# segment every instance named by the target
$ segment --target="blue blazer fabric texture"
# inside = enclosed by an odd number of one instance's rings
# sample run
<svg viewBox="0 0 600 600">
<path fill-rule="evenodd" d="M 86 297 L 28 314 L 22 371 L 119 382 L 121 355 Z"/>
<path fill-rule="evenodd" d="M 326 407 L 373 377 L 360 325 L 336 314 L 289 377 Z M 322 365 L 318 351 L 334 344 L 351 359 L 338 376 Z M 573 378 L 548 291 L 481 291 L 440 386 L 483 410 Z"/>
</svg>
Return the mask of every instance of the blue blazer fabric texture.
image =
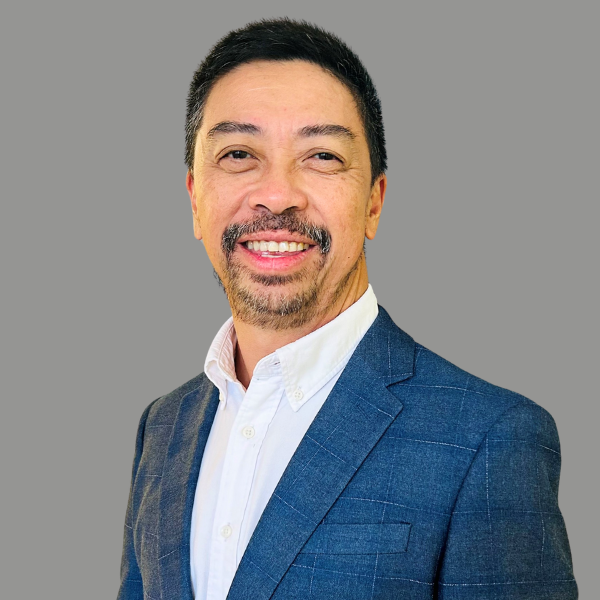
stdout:
<svg viewBox="0 0 600 600">
<path fill-rule="evenodd" d="M 307 599 L 434 599 L 455 600 L 544 599 L 569 600 L 578 598 L 566 530 L 557 502 L 560 465 L 560 445 L 553 417 L 532 401 L 470 375 L 418 344 L 396 326 L 380 306 L 377 319 L 362 340 L 292 458 L 264 512 L 245 551 L 228 594 L 228 600 Z M 189 548 L 192 507 L 202 456 L 218 403 L 218 390 L 203 374 L 151 404 L 141 417 L 136 444 L 130 496 L 127 509 L 120 585 L 118 600 L 192 600 Z"/>
</svg>

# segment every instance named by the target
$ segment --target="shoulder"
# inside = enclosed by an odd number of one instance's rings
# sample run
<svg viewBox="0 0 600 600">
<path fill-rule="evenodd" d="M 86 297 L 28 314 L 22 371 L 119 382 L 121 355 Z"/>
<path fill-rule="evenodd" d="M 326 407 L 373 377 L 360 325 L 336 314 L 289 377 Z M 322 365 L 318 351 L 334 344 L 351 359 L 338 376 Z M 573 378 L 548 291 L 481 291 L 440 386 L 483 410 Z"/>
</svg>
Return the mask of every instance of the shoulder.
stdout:
<svg viewBox="0 0 600 600">
<path fill-rule="evenodd" d="M 412 416 L 420 429 L 425 429 L 450 443 L 476 450 L 488 433 L 498 439 L 517 440 L 534 440 L 556 452 L 560 452 L 555 423 L 551 416 L 544 408 L 522 395 L 490 383 L 467 372 L 419 344 L 415 344 L 414 375 L 397 385 L 392 391 L 401 397 L 404 407 L 403 414 Z"/>
<path fill-rule="evenodd" d="M 169 393 L 158 398 L 149 404 L 142 415 L 140 422 L 140 426 L 146 424 L 151 426 L 172 425 L 176 418 L 182 400 L 189 394 L 204 388 L 204 387 L 213 385 L 207 378 L 204 373 L 201 373 Z"/>
</svg>

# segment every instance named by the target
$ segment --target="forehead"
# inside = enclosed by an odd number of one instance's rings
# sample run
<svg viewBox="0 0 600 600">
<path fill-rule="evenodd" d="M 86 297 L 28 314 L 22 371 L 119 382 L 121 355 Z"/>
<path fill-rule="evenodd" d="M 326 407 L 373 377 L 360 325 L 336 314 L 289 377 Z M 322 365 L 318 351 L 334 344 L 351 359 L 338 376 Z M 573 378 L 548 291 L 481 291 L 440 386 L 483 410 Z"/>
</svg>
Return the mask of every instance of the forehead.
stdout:
<svg viewBox="0 0 600 600">
<path fill-rule="evenodd" d="M 205 105 L 201 129 L 208 131 L 215 123 L 230 120 L 253 123 L 262 128 L 285 127 L 295 128 L 322 123 L 334 123 L 348 127 L 362 135 L 362 122 L 354 99 L 348 88 L 333 75 L 318 65 L 299 60 L 288 61 L 257 61 L 241 65 L 217 81 L 210 92 Z"/>
</svg>

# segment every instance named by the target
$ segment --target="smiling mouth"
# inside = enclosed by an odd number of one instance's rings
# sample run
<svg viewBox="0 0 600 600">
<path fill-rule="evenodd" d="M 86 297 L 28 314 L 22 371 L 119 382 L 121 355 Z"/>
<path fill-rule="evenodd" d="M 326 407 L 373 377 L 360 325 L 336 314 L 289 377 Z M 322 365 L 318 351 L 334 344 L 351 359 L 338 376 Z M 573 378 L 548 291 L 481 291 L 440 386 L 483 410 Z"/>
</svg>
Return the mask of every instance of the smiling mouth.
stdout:
<svg viewBox="0 0 600 600">
<path fill-rule="evenodd" d="M 293 255 L 297 255 L 306 251 L 312 246 L 306 243 L 291 241 L 282 241 L 250 240 L 242 243 L 248 250 L 263 257 L 280 258 Z"/>
</svg>

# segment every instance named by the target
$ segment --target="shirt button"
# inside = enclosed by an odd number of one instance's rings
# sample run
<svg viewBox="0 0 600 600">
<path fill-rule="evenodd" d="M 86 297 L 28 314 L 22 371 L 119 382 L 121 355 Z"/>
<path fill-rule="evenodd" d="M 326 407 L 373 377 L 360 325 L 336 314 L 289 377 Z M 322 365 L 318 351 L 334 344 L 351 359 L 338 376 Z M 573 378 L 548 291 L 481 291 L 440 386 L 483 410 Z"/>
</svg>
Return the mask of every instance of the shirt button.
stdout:
<svg viewBox="0 0 600 600">
<path fill-rule="evenodd" d="M 242 429 L 242 433 L 245 438 L 249 439 L 255 436 L 255 431 L 254 427 L 250 426 L 246 426 Z"/>
<path fill-rule="evenodd" d="M 229 525 L 225 525 L 220 529 L 220 533 L 222 537 L 226 539 L 227 538 L 231 536 L 232 532 L 233 531 L 231 526 Z"/>
<path fill-rule="evenodd" d="M 293 398 L 296 400 L 300 400 L 302 399 L 304 394 L 303 393 L 300 389 L 296 389 L 293 393 Z"/>
</svg>

